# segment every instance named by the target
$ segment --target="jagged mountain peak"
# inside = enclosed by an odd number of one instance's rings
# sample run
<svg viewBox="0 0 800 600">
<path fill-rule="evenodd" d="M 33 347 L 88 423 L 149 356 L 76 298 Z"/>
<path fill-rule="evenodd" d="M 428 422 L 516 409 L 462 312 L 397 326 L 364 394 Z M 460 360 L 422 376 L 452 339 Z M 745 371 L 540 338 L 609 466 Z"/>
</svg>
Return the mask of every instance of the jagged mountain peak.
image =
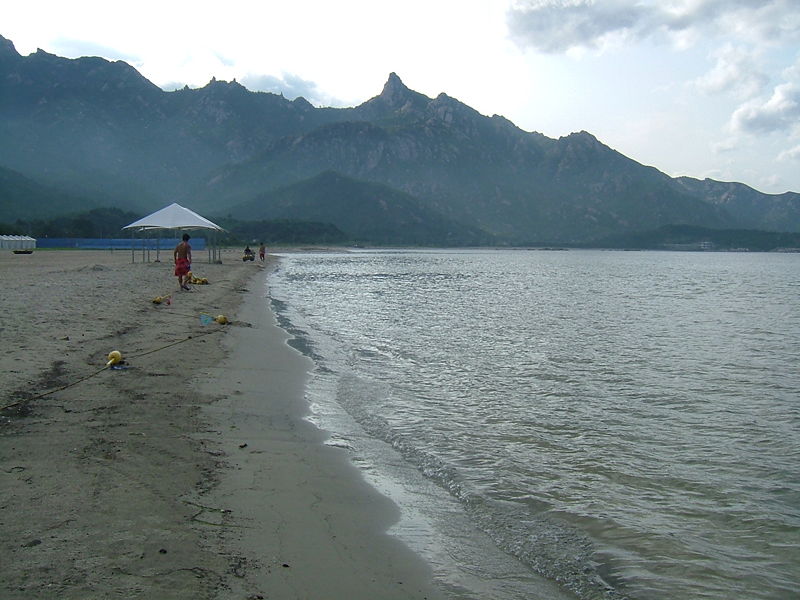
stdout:
<svg viewBox="0 0 800 600">
<path fill-rule="evenodd" d="M 598 151 L 613 150 L 604 144 L 592 134 L 583 130 L 558 138 L 558 143 L 564 147 L 586 151 Z"/>
<path fill-rule="evenodd" d="M 224 80 L 219 80 L 212 76 L 212 79 L 204 86 L 197 91 L 201 97 L 211 97 L 219 99 L 228 98 L 233 98 L 249 96 L 250 92 L 242 85 L 234 79 L 229 82 Z"/>
<path fill-rule="evenodd" d="M 21 58 L 15 47 L 12 41 L 0 35 L 0 58 L 10 57 Z"/>
<path fill-rule="evenodd" d="M 69 61 L 70 59 L 63 58 L 51 53 L 46 51 L 41 48 L 37 48 L 36 52 L 30 55 L 28 57 L 48 60 L 52 60 Z M 71 60 L 77 60 L 76 58 Z"/>
<path fill-rule="evenodd" d="M 380 94 L 361 105 L 358 109 L 367 118 L 380 118 L 389 116 L 394 113 L 411 113 L 423 111 L 431 99 L 408 88 L 396 73 L 391 72 Z"/>
<path fill-rule="evenodd" d="M 403 95 L 411 90 L 404 84 L 399 76 L 395 72 L 391 72 L 383 88 L 381 95 L 382 96 L 387 99 L 397 95 Z"/>
<path fill-rule="evenodd" d="M 406 108 L 416 103 L 422 95 L 409 89 L 395 72 L 391 72 L 385 84 L 381 93 L 377 98 L 381 100 L 388 107 L 395 110 Z M 429 100 L 425 97 L 425 101 Z"/>
<path fill-rule="evenodd" d="M 224 89 L 231 89 L 242 90 L 246 91 L 246 88 L 237 82 L 235 78 L 229 82 L 224 80 L 219 80 L 215 77 L 211 77 L 213 78 L 201 89 L 209 89 L 213 88 Z"/>
<path fill-rule="evenodd" d="M 600 143 L 598 139 L 594 135 L 584 130 L 577 132 L 573 132 L 565 136 L 558 138 L 561 140 L 576 142 L 591 143 Z"/>
</svg>

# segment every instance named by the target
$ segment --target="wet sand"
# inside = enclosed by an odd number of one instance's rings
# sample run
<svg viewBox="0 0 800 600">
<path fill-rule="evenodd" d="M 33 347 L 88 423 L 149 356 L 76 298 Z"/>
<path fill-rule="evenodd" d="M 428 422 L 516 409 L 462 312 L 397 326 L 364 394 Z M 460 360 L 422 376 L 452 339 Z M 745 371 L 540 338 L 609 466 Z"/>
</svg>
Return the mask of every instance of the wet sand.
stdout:
<svg viewBox="0 0 800 600">
<path fill-rule="evenodd" d="M 37 251 L 30 255 L 0 254 L 1 355 L 0 368 L 0 598 L 34 598 L 429 598 L 460 597 L 434 587 L 428 566 L 395 539 L 383 533 L 398 518 L 395 506 L 365 484 L 342 450 L 322 444 L 323 434 L 304 420 L 303 386 L 309 363 L 287 345 L 264 301 L 264 266 L 238 261 L 238 251 L 223 253 L 223 264 L 207 264 L 203 255 L 195 256 L 194 274 L 210 281 L 187 292 L 179 291 L 165 252 L 162 263 L 131 261 L 131 253 L 115 251 Z M 105 367 L 111 350 L 122 352 L 123 364 Z M 221 313 L 233 321 L 225 326 L 209 320 Z M 171 303 L 153 304 L 156 296 L 170 296 Z"/>
</svg>

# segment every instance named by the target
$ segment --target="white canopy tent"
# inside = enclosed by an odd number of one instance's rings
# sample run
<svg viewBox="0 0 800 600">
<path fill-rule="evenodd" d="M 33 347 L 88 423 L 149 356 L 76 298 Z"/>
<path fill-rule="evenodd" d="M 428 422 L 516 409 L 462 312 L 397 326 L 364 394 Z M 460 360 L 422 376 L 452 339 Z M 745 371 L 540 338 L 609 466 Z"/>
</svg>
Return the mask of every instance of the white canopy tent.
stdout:
<svg viewBox="0 0 800 600">
<path fill-rule="evenodd" d="M 36 239 L 29 236 L 17 235 L 0 235 L 0 248 L 5 249 L 10 249 L 15 251 L 28 250 L 36 249 Z"/>
<path fill-rule="evenodd" d="M 147 232 L 157 230 L 195 230 L 204 229 L 216 232 L 225 230 L 220 226 L 192 211 L 175 203 L 173 203 L 122 228 L 137 231 Z M 209 244 L 209 261 L 219 262 L 219 253 L 216 244 Z"/>
</svg>

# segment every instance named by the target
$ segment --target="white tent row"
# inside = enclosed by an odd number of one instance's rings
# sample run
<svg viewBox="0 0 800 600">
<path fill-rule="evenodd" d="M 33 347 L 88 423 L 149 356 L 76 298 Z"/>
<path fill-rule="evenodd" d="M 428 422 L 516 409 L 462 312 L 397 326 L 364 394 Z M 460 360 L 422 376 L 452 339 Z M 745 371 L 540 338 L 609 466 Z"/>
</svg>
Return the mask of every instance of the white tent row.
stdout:
<svg viewBox="0 0 800 600">
<path fill-rule="evenodd" d="M 145 232 L 164 230 L 193 230 L 206 229 L 214 232 L 225 231 L 220 226 L 192 211 L 175 203 L 173 203 L 122 228 L 124 230 L 129 230 Z M 219 262 L 219 250 L 216 244 L 209 244 L 209 262 Z M 132 258 L 136 255 L 132 253 Z"/>
<path fill-rule="evenodd" d="M 0 249 L 23 250 L 31 250 L 36 248 L 36 239 L 29 236 L 15 235 L 0 235 Z"/>
</svg>

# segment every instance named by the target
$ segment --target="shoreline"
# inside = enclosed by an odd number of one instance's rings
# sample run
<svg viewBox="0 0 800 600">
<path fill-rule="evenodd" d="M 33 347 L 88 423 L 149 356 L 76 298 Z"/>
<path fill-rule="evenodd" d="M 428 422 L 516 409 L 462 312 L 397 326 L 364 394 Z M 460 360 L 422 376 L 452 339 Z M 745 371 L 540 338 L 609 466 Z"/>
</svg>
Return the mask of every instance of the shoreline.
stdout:
<svg viewBox="0 0 800 600">
<path fill-rule="evenodd" d="M 0 361 L 0 442 L 0 550 L 4 555 L 0 595 L 7 599 L 39 597 L 82 598 L 110 597 L 183 599 L 348 597 L 429 598 L 459 597 L 435 588 L 428 564 L 386 531 L 399 516 L 395 505 L 367 484 L 342 449 L 324 445 L 325 434 L 304 419 L 303 386 L 310 363 L 288 345 L 264 299 L 266 269 L 237 261 L 238 251 L 227 251 L 223 265 L 195 262 L 196 276 L 208 277 L 210 285 L 179 293 L 170 263 L 130 263 L 130 253 L 103 251 L 54 251 L 29 255 L 0 254 L 0 269 L 6 286 L 0 304 L 6 317 L 0 328 L 7 351 Z M 110 350 L 121 350 L 124 362 L 116 369 L 104 368 Z M 203 323 L 201 315 L 227 314 L 232 324 Z M 153 297 L 171 295 L 171 304 L 153 304 Z M 264 374 L 270 378 L 269 394 L 262 394 Z"/>
<path fill-rule="evenodd" d="M 298 598 L 455 598 L 433 585 L 431 568 L 399 540 L 385 532 L 399 517 L 397 506 L 367 483 L 343 449 L 323 444 L 328 435 L 303 418 L 308 412 L 303 393 L 312 362 L 286 343 L 290 336 L 280 328 L 266 301 L 266 273 L 251 280 L 259 292 L 250 291 L 239 310 L 240 317 L 253 325 L 226 337 L 227 357 L 196 383 L 219 398 L 203 410 L 219 428 L 216 441 L 229 463 L 210 495 L 214 506 L 225 506 L 220 535 L 223 547 L 248 561 L 221 598 L 261 597 Z M 221 370 L 225 377 L 215 378 Z"/>
</svg>

